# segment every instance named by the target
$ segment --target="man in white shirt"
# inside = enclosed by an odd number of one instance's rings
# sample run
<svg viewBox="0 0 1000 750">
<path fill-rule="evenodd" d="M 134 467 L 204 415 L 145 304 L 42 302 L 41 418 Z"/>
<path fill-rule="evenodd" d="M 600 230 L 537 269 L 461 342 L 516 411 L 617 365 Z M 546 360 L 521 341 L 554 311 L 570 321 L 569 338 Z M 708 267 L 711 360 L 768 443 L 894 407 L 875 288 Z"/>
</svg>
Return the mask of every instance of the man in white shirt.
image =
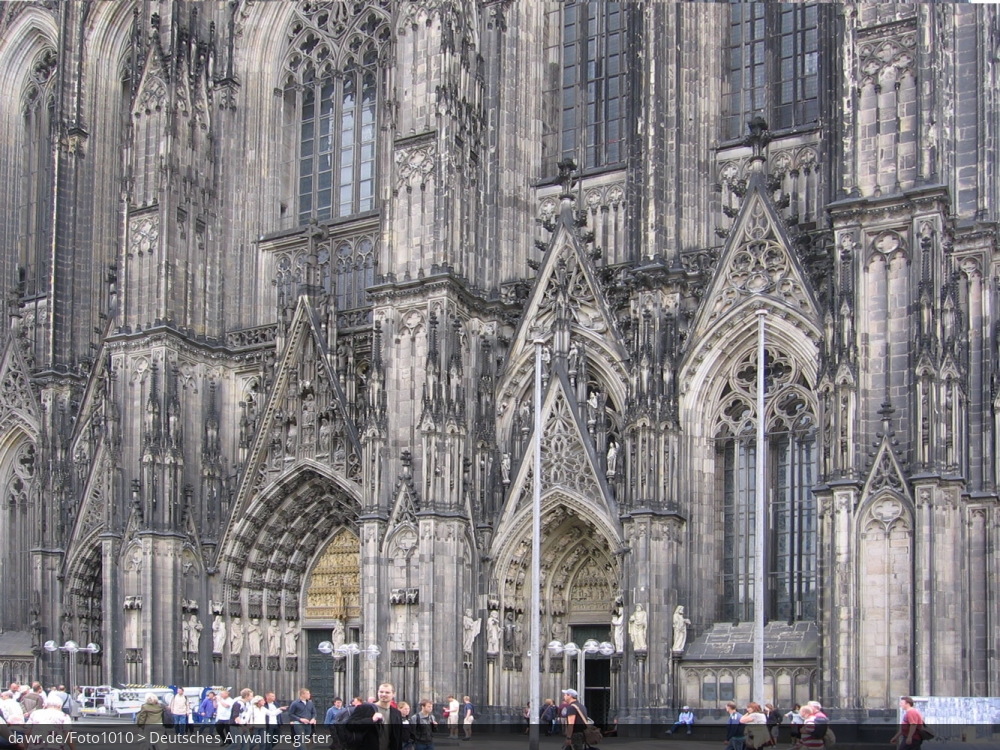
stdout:
<svg viewBox="0 0 1000 750">
<path fill-rule="evenodd" d="M 8 724 L 20 724 L 24 723 L 24 714 L 21 706 L 15 698 L 12 692 L 8 690 L 0 694 L 0 713 L 2 713 L 5 720 Z"/>
<path fill-rule="evenodd" d="M 187 731 L 187 725 L 189 721 L 190 708 L 183 688 L 177 687 L 174 697 L 169 702 L 168 709 L 173 717 L 175 734 L 185 734 Z"/>
<path fill-rule="evenodd" d="M 281 729 L 281 715 L 288 707 L 281 707 L 276 704 L 274 692 L 267 692 L 264 698 L 265 732 L 261 746 L 261 750 L 272 750 L 278 739 Z"/>
<path fill-rule="evenodd" d="M 232 710 L 234 702 L 227 690 L 223 690 L 219 693 L 216 705 L 216 730 L 220 739 L 222 747 L 231 743 L 231 736 L 229 728 L 231 721 Z"/>
</svg>

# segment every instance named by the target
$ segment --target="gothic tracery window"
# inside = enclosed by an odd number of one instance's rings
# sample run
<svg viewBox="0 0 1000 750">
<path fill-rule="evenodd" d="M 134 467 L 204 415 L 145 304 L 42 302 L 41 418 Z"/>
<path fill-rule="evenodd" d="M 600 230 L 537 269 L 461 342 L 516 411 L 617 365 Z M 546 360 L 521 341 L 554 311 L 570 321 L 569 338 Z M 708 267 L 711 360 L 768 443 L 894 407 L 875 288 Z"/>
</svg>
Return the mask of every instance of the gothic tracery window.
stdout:
<svg viewBox="0 0 1000 750">
<path fill-rule="evenodd" d="M 294 184 L 295 215 L 299 224 L 350 216 L 374 209 L 378 111 L 382 82 L 383 56 L 389 36 L 388 20 L 380 10 L 373 6 L 358 14 L 351 4 L 312 2 L 303 4 L 292 27 L 284 87 L 284 120 L 289 142 L 287 179 Z"/>
<path fill-rule="evenodd" d="M 45 293 L 48 274 L 48 262 L 47 241 L 51 211 L 51 185 L 53 173 L 52 132 L 54 117 L 55 98 L 52 84 L 57 61 L 55 51 L 47 50 L 38 56 L 32 66 L 28 84 L 23 94 L 22 107 L 24 138 L 22 181 L 20 188 L 20 279 L 22 294 L 29 297 Z"/>
<path fill-rule="evenodd" d="M 574 159 L 585 170 L 617 164 L 625 160 L 626 108 L 626 4 L 618 2 L 577 2 L 572 0 L 563 7 L 561 157 Z"/>
<path fill-rule="evenodd" d="M 815 3 L 775 3 L 751 2 L 730 4 L 730 20 L 726 62 L 728 90 L 724 98 L 724 114 L 723 137 L 728 140 L 741 137 L 745 133 L 746 122 L 756 115 L 763 115 L 773 130 L 803 126 L 817 121 L 819 110 L 819 57 L 820 7 Z"/>
<path fill-rule="evenodd" d="M 792 359 L 775 348 L 768 348 L 766 356 L 766 422 L 767 449 L 765 469 L 768 514 L 766 524 L 766 617 L 789 621 L 816 618 L 816 502 L 811 489 L 816 480 L 815 410 L 808 385 Z M 754 583 L 757 443 L 756 438 L 756 352 L 750 352 L 737 363 L 725 388 L 718 413 L 716 435 L 723 522 L 723 617 L 734 621 L 754 618 Z"/>
</svg>

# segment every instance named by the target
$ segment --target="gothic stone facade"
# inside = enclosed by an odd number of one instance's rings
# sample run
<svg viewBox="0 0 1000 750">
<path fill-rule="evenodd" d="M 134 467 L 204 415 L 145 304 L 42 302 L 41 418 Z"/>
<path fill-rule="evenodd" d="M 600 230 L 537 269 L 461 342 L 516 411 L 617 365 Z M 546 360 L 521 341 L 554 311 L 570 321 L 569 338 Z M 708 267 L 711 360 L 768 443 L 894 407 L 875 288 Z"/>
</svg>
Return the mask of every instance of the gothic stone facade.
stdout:
<svg viewBox="0 0 1000 750">
<path fill-rule="evenodd" d="M 758 312 L 766 319 L 767 440 L 762 450 L 768 496 L 767 688 L 783 706 L 813 695 L 848 712 L 892 709 L 899 694 L 988 695 L 1000 690 L 1000 548 L 997 308 L 1000 110 L 1000 28 L 995 7 L 936 4 L 781 4 L 465 2 L 201 2 L 0 3 L 0 263 L 9 320 L 0 358 L 0 626 L 9 634 L 0 665 L 59 680 L 67 664 L 38 648 L 45 639 L 100 643 L 100 655 L 77 655 L 79 681 L 272 686 L 286 696 L 308 682 L 319 696 L 363 691 L 390 677 L 408 700 L 470 691 L 483 706 L 520 706 L 526 697 L 535 343 L 542 336 L 542 640 L 612 640 L 612 617 L 647 612 L 647 647 L 587 658 L 585 699 L 598 711 L 644 721 L 682 703 L 706 708 L 749 698 Z M 542 690 L 549 696 L 577 679 L 578 659 L 546 652 Z M 382 648 L 379 657 L 330 659 L 315 648 L 329 638 Z M 675 651 L 672 618 L 680 604 L 691 627 Z M 464 611 L 483 628 L 464 654 Z"/>
</svg>

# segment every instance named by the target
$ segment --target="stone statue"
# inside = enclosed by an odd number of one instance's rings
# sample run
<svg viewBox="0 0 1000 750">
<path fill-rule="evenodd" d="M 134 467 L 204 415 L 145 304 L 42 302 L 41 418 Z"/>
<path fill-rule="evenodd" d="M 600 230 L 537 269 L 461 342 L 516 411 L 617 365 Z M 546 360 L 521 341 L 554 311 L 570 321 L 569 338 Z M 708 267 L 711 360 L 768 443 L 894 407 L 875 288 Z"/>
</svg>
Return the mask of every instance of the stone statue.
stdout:
<svg viewBox="0 0 1000 750">
<path fill-rule="evenodd" d="M 499 612 L 496 610 L 492 610 L 486 622 L 487 654 L 495 654 L 499 652 L 502 633 L 502 629 L 499 618 Z"/>
<path fill-rule="evenodd" d="M 286 657 L 298 657 L 298 644 L 299 630 L 294 621 L 288 623 L 284 632 L 284 644 Z"/>
<path fill-rule="evenodd" d="M 241 618 L 237 616 L 233 618 L 230 629 L 230 654 L 235 655 L 239 655 L 242 651 L 244 647 L 244 627 L 242 623 Z"/>
<path fill-rule="evenodd" d="M 622 606 L 618 605 L 615 609 L 611 620 L 612 628 L 612 638 L 616 653 L 624 653 L 625 636 L 624 613 Z"/>
<path fill-rule="evenodd" d="M 641 604 L 637 604 L 633 613 L 629 619 L 629 636 L 632 642 L 634 651 L 647 651 L 647 634 L 648 616 Z"/>
<path fill-rule="evenodd" d="M 223 652 L 226 638 L 226 628 L 224 619 L 221 615 L 216 614 L 213 620 L 212 628 L 213 638 L 213 653 L 220 654 Z"/>
<path fill-rule="evenodd" d="M 504 453 L 502 457 L 501 464 L 502 484 L 507 485 L 511 482 L 510 478 L 511 460 L 510 453 Z"/>
<path fill-rule="evenodd" d="M 281 652 L 281 631 L 277 620 L 272 619 L 269 624 L 267 631 L 267 648 L 269 657 L 279 657 Z"/>
<path fill-rule="evenodd" d="M 684 617 L 684 606 L 678 605 L 675 609 L 673 616 L 673 637 L 672 652 L 683 652 L 686 645 L 687 633 L 687 629 L 692 622 Z"/>
<path fill-rule="evenodd" d="M 187 632 L 187 653 L 198 653 L 200 649 L 200 638 L 204 627 L 197 615 L 192 613 L 185 625 Z"/>
<path fill-rule="evenodd" d="M 504 650 L 508 652 L 514 652 L 515 644 L 515 632 L 514 615 L 512 611 L 508 611 L 505 616 L 503 630 L 503 640 Z"/>
<path fill-rule="evenodd" d="M 260 656 L 262 649 L 263 631 L 260 624 L 260 620 L 256 617 L 251 619 L 250 624 L 247 629 L 248 654 L 251 656 Z"/>
<path fill-rule="evenodd" d="M 565 639 L 566 630 L 564 625 L 559 617 L 554 617 L 551 627 L 551 639 L 563 642 Z"/>
<path fill-rule="evenodd" d="M 481 629 L 482 622 L 482 618 L 472 619 L 472 609 L 466 609 L 463 618 L 463 652 L 467 654 L 472 654 L 473 644 Z"/>
<path fill-rule="evenodd" d="M 609 445 L 607 453 L 607 475 L 612 478 L 616 473 L 617 458 L 618 452 L 618 447 L 616 442 L 612 440 Z"/>
<path fill-rule="evenodd" d="M 345 634 L 345 626 L 343 621 L 339 619 L 334 621 L 331 633 L 331 641 L 334 647 L 337 648 L 344 645 L 346 639 Z"/>
<path fill-rule="evenodd" d="M 514 653 L 521 654 L 524 650 L 523 644 L 524 626 L 524 619 L 523 614 L 518 614 L 514 629 Z"/>
</svg>

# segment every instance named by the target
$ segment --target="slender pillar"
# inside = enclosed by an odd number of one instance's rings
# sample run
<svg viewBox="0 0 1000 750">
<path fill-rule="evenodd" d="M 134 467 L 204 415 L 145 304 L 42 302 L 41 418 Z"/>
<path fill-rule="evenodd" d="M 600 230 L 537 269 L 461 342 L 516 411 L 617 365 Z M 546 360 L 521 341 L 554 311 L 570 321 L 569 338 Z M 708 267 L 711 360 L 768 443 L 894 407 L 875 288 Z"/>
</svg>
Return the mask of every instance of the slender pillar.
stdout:
<svg viewBox="0 0 1000 750">
<path fill-rule="evenodd" d="M 534 431 L 534 472 L 532 510 L 531 636 L 530 645 L 530 699 L 531 700 L 529 750 L 537 750 L 539 746 L 540 707 L 541 697 L 539 668 L 541 659 L 540 648 L 541 641 L 540 632 L 541 623 L 540 608 L 540 526 L 542 466 L 541 460 L 542 398 L 542 340 L 536 338 L 535 342 Z"/>
<path fill-rule="evenodd" d="M 757 312 L 758 322 L 757 360 L 757 427 L 756 450 L 756 474 L 755 559 L 754 632 L 753 675 L 753 695 L 755 700 L 763 706 L 765 701 L 764 688 L 765 564 L 766 495 L 765 484 L 765 457 L 766 453 L 765 436 L 766 417 L 765 412 L 765 322 L 766 310 L 760 308 Z"/>
</svg>

